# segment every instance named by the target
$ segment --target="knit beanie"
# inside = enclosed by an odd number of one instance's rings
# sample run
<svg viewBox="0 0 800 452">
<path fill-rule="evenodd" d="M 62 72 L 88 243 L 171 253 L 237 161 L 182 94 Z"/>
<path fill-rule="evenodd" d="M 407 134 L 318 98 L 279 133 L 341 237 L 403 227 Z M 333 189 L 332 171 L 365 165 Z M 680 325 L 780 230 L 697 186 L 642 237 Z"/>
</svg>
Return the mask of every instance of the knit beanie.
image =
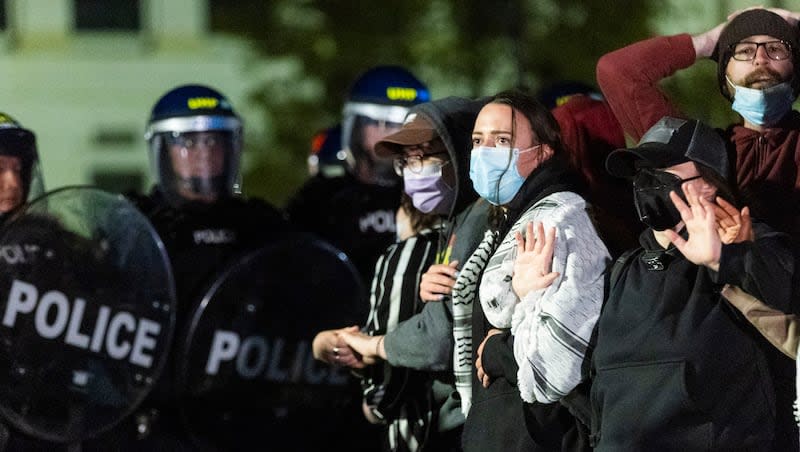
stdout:
<svg viewBox="0 0 800 452">
<path fill-rule="evenodd" d="M 751 36 L 758 35 L 767 35 L 789 43 L 792 51 L 795 75 L 791 81 L 795 97 L 800 90 L 800 78 L 797 73 L 800 69 L 800 29 L 793 27 L 779 15 L 765 9 L 752 9 L 739 14 L 728 23 L 722 31 L 712 54 L 710 58 L 718 62 L 718 81 L 721 92 L 728 100 L 732 101 L 726 86 L 726 69 L 728 62 L 732 55 L 732 47 L 737 43 Z"/>
</svg>

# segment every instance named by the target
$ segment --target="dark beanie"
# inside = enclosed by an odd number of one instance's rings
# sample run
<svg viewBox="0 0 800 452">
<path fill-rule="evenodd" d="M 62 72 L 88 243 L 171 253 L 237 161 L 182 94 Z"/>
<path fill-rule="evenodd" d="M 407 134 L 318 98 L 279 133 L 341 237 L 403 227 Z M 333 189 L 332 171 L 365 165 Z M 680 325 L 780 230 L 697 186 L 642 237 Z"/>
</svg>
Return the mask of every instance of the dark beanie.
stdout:
<svg viewBox="0 0 800 452">
<path fill-rule="evenodd" d="M 800 69 L 800 29 L 793 27 L 779 15 L 765 9 L 752 9 L 739 14 L 728 23 L 722 31 L 711 57 L 718 62 L 718 81 L 721 92 L 728 100 L 732 100 L 726 88 L 726 69 L 728 62 L 732 55 L 732 46 L 744 39 L 756 35 L 768 35 L 789 43 L 792 50 L 795 74 L 792 83 L 794 95 L 797 96 L 800 89 L 800 78 L 797 73 Z"/>
</svg>

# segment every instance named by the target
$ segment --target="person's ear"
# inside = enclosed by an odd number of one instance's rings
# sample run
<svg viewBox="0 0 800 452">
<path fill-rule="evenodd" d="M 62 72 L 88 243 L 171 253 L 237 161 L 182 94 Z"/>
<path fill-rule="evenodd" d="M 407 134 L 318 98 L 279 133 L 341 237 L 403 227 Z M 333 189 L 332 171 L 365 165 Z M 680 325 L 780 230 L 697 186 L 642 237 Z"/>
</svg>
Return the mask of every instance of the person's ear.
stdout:
<svg viewBox="0 0 800 452">
<path fill-rule="evenodd" d="M 553 149 L 550 145 L 545 143 L 541 145 L 540 161 L 545 161 L 552 157 L 554 153 Z"/>
</svg>

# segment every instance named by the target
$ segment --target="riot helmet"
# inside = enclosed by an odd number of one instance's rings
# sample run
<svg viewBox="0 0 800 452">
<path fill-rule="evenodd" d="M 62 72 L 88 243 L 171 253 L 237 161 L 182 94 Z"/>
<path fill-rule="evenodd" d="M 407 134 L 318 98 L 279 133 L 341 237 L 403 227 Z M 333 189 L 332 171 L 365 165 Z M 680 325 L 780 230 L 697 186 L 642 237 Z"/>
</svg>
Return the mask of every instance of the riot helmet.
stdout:
<svg viewBox="0 0 800 452">
<path fill-rule="evenodd" d="M 319 174 L 328 178 L 343 176 L 346 170 L 346 153 L 342 150 L 341 125 L 338 124 L 319 131 L 312 137 L 310 153 L 308 159 L 308 165 L 309 175 L 313 177 Z"/>
<path fill-rule="evenodd" d="M 389 186 L 397 185 L 399 179 L 394 172 L 392 159 L 378 157 L 374 151 L 374 146 L 380 139 L 400 129 L 410 107 L 430 100 L 430 95 L 426 86 L 406 69 L 398 66 L 377 66 L 363 73 L 352 85 L 343 109 L 342 134 L 342 144 L 350 171 L 360 180 L 365 183 Z"/>
<path fill-rule="evenodd" d="M 190 202 L 213 203 L 219 199 L 233 196 L 240 193 L 239 177 L 242 142 L 242 122 L 225 96 L 210 87 L 199 85 L 184 85 L 173 89 L 162 96 L 153 107 L 145 135 L 149 145 L 150 160 L 158 188 L 169 201 L 178 206 Z"/>
<path fill-rule="evenodd" d="M 25 202 L 44 194 L 44 187 L 34 133 L 22 127 L 15 119 L 4 113 L 0 113 L 0 218 L 10 211 L 18 207 Z"/>
</svg>

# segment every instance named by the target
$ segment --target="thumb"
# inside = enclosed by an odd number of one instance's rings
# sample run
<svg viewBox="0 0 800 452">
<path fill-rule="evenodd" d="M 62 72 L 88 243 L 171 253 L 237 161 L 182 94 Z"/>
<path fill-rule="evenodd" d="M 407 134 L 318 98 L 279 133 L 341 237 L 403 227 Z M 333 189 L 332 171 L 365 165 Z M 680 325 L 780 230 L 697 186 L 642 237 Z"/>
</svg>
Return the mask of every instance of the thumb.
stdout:
<svg viewBox="0 0 800 452">
<path fill-rule="evenodd" d="M 459 261 L 458 260 L 454 260 L 449 263 L 448 262 L 448 266 L 452 267 L 453 268 L 458 268 Z"/>
</svg>

